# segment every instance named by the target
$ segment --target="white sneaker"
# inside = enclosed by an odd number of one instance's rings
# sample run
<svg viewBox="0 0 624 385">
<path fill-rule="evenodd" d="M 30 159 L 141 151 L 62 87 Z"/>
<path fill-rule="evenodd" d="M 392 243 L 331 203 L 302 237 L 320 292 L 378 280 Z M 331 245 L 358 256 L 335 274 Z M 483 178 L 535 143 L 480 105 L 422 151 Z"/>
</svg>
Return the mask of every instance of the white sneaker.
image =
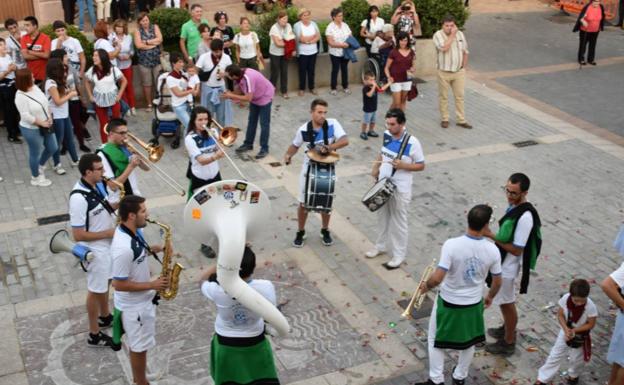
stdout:
<svg viewBox="0 0 624 385">
<path fill-rule="evenodd" d="M 136 108 L 134 107 L 133 106 L 130 110 L 130 114 L 133 116 L 136 116 Z"/>
<path fill-rule="evenodd" d="M 390 261 L 386 263 L 387 266 L 394 269 L 395 268 L 397 268 L 404 262 L 405 258 L 399 258 L 393 257 Z"/>
<path fill-rule="evenodd" d="M 0 177 L 0 182 L 2 182 L 4 180 L 3 177 Z"/>
<path fill-rule="evenodd" d="M 44 172 L 44 171 L 48 169 L 48 167 L 47 163 L 42 166 L 40 165 L 38 169 L 40 174 Z"/>
<path fill-rule="evenodd" d="M 70 161 L 70 165 L 72 168 L 77 167 L 78 167 L 79 162 L 77 161 Z"/>
<path fill-rule="evenodd" d="M 381 251 L 376 248 L 366 252 L 365 255 L 368 258 L 374 258 L 384 253 L 385 253 L 385 251 Z"/>
<path fill-rule="evenodd" d="M 349 88 L 347 88 L 343 90 L 345 94 L 350 95 L 351 93 L 351 92 Z"/>
<path fill-rule="evenodd" d="M 55 166 L 54 165 L 53 169 L 58 175 L 62 175 L 66 174 L 66 170 L 64 169 L 63 168 L 61 164 L 59 164 Z"/>
<path fill-rule="evenodd" d="M 39 174 L 39 176 L 35 177 L 31 177 L 31 182 L 30 182 L 32 186 L 46 187 L 51 185 L 53 181 L 47 180 L 43 174 Z"/>
</svg>

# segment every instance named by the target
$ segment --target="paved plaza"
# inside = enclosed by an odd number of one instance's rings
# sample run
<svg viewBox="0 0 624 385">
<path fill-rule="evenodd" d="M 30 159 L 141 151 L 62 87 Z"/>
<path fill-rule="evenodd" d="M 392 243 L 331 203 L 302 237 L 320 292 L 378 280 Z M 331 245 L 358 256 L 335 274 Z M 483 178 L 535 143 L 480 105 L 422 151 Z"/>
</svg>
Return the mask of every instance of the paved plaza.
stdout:
<svg viewBox="0 0 624 385">
<path fill-rule="evenodd" d="M 466 212 L 475 204 L 487 202 L 494 207 L 496 219 L 503 215 L 506 203 L 501 187 L 512 172 L 525 172 L 533 181 L 528 197 L 541 213 L 544 244 L 528 293 L 518 301 L 520 317 L 517 352 L 509 358 L 494 357 L 478 349 L 466 384 L 532 384 L 559 330 L 555 305 L 573 277 L 584 277 L 592 282 L 591 295 L 600 313 L 593 335 L 593 356 L 581 378 L 582 384 L 604 384 L 608 375 L 606 352 L 616 312 L 597 284 L 622 262 L 610 246 L 624 215 L 624 150 L 622 142 L 621 92 L 615 101 L 616 81 L 608 81 L 622 76 L 622 32 L 611 27 L 600 36 L 598 67 L 579 70 L 574 64 L 576 50 L 569 40 L 559 48 L 532 55 L 534 40 L 509 38 L 515 49 L 505 51 L 491 34 L 497 23 L 529 26 L 531 35 L 542 30 L 553 42 L 564 29 L 572 40 L 570 21 L 553 23 L 554 10 L 523 5 L 530 12 L 473 14 L 465 32 L 472 48 L 470 77 L 466 87 L 466 109 L 473 131 L 452 126 L 444 131 L 439 126 L 436 79 L 428 78 L 419 86 L 420 98 L 408 104 L 408 130 L 422 142 L 427 168 L 414 176 L 408 259 L 399 270 L 388 271 L 381 266 L 385 258 L 367 259 L 363 256 L 376 239 L 377 216 L 359 202 L 372 183 L 370 165 L 381 145 L 381 139 L 359 140 L 361 114 L 360 86 L 354 86 L 353 95 L 330 96 L 327 89 L 320 91 L 330 104 L 329 116 L 339 120 L 349 135 L 350 145 L 340 151 L 336 198 L 330 226 L 336 244 L 327 248 L 319 242 L 320 217 L 311 216 L 307 227 L 308 239 L 301 250 L 290 246 L 296 232 L 296 200 L 302 153 L 288 166 L 279 163 L 297 128 L 307 120 L 311 95 L 274 100 L 269 157 L 260 161 L 228 151 L 244 174 L 268 194 L 272 207 L 263 234 L 250 240 L 259 258 L 256 276 L 274 281 L 280 306 L 294 330 L 288 336 L 271 338 L 281 382 L 296 385 L 379 384 L 404 385 L 428 378 L 426 336 L 428 316 L 412 321 L 402 319 L 398 301 L 409 299 L 425 267 L 438 257 L 444 240 L 464 233 Z M 47 189 L 29 186 L 26 144 L 15 146 L 0 138 L 0 158 L 4 180 L 0 185 L 0 358 L 0 385 L 49 385 L 132 384 L 126 350 L 91 349 L 86 346 L 85 276 L 70 255 L 49 253 L 48 240 L 58 229 L 67 228 L 67 196 L 79 175 L 64 156 L 67 176 L 48 175 L 54 184 Z M 214 306 L 200 294 L 196 277 L 214 261 L 201 256 L 198 243 L 186 235 L 183 223 L 184 200 L 151 173 L 139 172 L 139 179 L 151 217 L 172 226 L 174 246 L 184 267 L 180 293 L 174 301 L 161 301 L 157 316 L 157 347 L 148 354 L 148 368 L 157 378 L 152 384 L 212 384 L 209 371 L 210 344 L 215 314 Z M 166 152 L 159 166 L 184 186 L 187 158 L 183 148 L 172 150 L 165 139 Z M 151 116 L 142 110 L 137 117 L 129 117 L 130 129 L 141 138 L 148 139 Z M 585 103 L 573 83 L 579 79 L 602 90 Z M 499 326 L 500 316 L 497 309 L 486 310 L 487 327 Z M 245 130 L 247 111 L 235 107 L 235 124 Z M 234 168 L 224 159 L 220 161 L 224 178 L 238 178 Z M 149 226 L 146 231 L 148 241 L 158 241 L 159 230 Z M 379 111 L 386 111 L 391 99 L 381 96 Z M 449 353 L 447 374 L 454 365 L 455 353 Z M 153 260 L 152 273 L 159 274 L 160 266 Z M 566 367 L 554 383 L 563 383 Z M 92 135 L 97 131 L 93 121 L 89 122 Z"/>
</svg>

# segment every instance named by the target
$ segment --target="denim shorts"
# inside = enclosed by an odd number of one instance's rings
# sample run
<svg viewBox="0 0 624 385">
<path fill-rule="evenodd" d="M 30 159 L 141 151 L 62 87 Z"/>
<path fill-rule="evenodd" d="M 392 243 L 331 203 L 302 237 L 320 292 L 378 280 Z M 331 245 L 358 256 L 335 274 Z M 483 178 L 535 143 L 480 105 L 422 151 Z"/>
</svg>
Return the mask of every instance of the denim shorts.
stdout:
<svg viewBox="0 0 624 385">
<path fill-rule="evenodd" d="M 374 112 L 364 112 L 363 123 L 366 124 L 374 124 L 376 121 L 376 111 L 372 111 Z"/>
</svg>

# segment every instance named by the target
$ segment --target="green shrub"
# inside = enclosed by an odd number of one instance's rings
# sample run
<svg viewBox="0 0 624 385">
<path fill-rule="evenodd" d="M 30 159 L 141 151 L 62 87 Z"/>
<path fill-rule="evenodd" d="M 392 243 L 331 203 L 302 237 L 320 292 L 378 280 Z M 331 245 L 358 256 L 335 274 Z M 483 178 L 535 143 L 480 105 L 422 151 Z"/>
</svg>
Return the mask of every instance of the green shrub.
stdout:
<svg viewBox="0 0 624 385">
<path fill-rule="evenodd" d="M 393 9 L 391 4 L 384 4 L 379 8 L 380 10 L 379 17 L 383 19 L 386 24 L 390 24 L 392 15 L 393 15 L 394 9 Z"/>
<path fill-rule="evenodd" d="M 353 36 L 359 39 L 362 44 L 363 40 L 364 39 L 359 36 L 360 26 L 363 20 L 367 18 L 368 13 L 369 3 L 365 0 L 345 0 L 340 3 L 340 8 L 342 8 L 343 13 L 344 21 L 350 28 Z"/>
<path fill-rule="evenodd" d="M 163 41 L 164 45 L 169 45 L 174 42 L 178 42 L 180 37 L 181 26 L 191 18 L 189 13 L 186 9 L 172 8 L 156 8 L 149 13 L 149 16 L 151 23 L 158 25 L 163 36 Z"/>
<path fill-rule="evenodd" d="M 319 28 L 323 45 L 323 51 L 321 52 L 327 52 L 329 47 L 327 41 L 325 34 L 326 29 L 330 22 L 329 20 L 323 20 L 319 21 L 316 21 L 317 24 Z"/>
<path fill-rule="evenodd" d="M 442 20 L 447 14 L 453 15 L 455 17 L 458 28 L 462 29 L 469 15 L 468 11 L 464 6 L 462 1 L 452 0 L 415 0 L 416 9 L 420 19 L 423 34 L 422 38 L 431 38 L 435 32 L 441 28 Z"/>
<path fill-rule="evenodd" d="M 66 27 L 67 34 L 72 37 L 78 39 L 84 51 L 87 63 L 87 69 L 92 65 L 93 47 L 93 43 L 89 41 L 85 35 L 79 31 L 78 27 L 72 24 L 68 24 Z M 51 40 L 55 39 L 57 37 L 52 28 L 51 23 L 40 28 L 41 32 L 49 36 Z"/>
</svg>

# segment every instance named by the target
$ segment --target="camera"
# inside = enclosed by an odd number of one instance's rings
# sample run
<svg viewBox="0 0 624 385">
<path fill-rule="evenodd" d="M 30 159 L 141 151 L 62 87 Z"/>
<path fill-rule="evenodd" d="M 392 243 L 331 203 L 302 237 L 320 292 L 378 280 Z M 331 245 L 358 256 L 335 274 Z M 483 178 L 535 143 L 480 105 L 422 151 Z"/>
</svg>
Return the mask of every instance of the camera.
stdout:
<svg viewBox="0 0 624 385">
<path fill-rule="evenodd" d="M 410 11 L 411 9 L 412 8 L 408 5 L 406 4 L 401 6 L 401 10 L 405 12 L 406 11 Z"/>
</svg>

